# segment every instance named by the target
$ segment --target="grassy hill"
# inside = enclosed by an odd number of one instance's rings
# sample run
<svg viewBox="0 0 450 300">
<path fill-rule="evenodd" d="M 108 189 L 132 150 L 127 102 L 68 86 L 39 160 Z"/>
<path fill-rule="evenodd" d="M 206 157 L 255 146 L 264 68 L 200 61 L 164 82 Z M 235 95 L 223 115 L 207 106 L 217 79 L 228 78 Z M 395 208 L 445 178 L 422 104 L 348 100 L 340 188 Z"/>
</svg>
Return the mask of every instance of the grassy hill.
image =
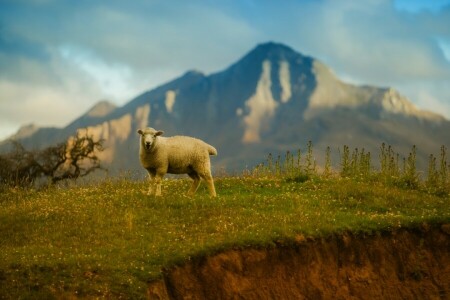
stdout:
<svg viewBox="0 0 450 300">
<path fill-rule="evenodd" d="M 283 159 L 268 159 L 267 163 L 243 175 L 216 178 L 217 199 L 210 199 L 203 184 L 194 199 L 184 196 L 191 182 L 186 179 L 171 179 L 163 181 L 163 197 L 157 198 L 145 195 L 148 187 L 146 182 L 127 179 L 108 179 L 98 183 L 44 188 L 40 190 L 4 187 L 0 194 L 0 298 L 14 298 L 107 297 L 144 298 L 149 281 L 159 278 L 163 269 L 199 256 L 209 255 L 228 248 L 271 247 L 278 243 L 288 243 L 306 237 L 321 237 L 348 231 L 357 232 L 369 232 L 450 222 L 450 184 L 446 174 L 448 169 L 445 160 L 444 169 L 432 169 L 430 178 L 420 181 L 415 174 L 410 173 L 407 159 L 402 170 L 387 157 L 383 170 L 373 171 L 364 153 L 347 153 L 347 163 L 344 150 L 340 171 L 331 172 L 326 166 L 320 173 L 315 169 L 312 156 L 298 157 L 289 154 Z"/>
</svg>

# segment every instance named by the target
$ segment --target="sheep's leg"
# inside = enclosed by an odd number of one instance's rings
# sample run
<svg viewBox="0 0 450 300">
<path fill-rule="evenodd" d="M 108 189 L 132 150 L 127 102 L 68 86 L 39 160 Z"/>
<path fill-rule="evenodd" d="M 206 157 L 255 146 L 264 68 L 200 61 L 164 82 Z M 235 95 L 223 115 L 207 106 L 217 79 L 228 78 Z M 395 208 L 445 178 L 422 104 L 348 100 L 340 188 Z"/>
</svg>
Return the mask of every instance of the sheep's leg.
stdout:
<svg viewBox="0 0 450 300">
<path fill-rule="evenodd" d="M 211 197 L 217 197 L 217 195 L 215 189 L 214 182 L 212 176 L 208 177 L 210 178 L 205 179 L 205 180 L 207 184 L 208 189 Z"/>
<path fill-rule="evenodd" d="M 213 179 L 211 173 L 206 173 L 208 174 L 201 175 L 201 176 L 205 181 L 211 197 L 215 197 L 217 196 L 216 193 Z"/>
<path fill-rule="evenodd" d="M 200 178 L 198 174 L 196 173 L 188 173 L 189 177 L 193 179 L 193 183 L 192 183 L 191 187 L 188 192 L 188 195 L 192 195 L 191 196 L 195 194 L 200 184 Z"/>
<path fill-rule="evenodd" d="M 149 188 L 147 194 L 148 195 L 153 195 L 155 189 L 154 188 L 155 181 L 154 180 L 156 174 L 157 173 L 151 170 L 148 170 L 149 184 Z"/>
<path fill-rule="evenodd" d="M 159 173 L 157 173 L 155 177 L 156 189 L 155 196 L 161 196 L 161 187 L 162 179 L 164 175 L 165 174 Z"/>
<path fill-rule="evenodd" d="M 149 188 L 147 194 L 148 195 L 152 195 L 154 190 L 153 188 L 154 182 L 154 178 L 149 172 Z"/>
</svg>

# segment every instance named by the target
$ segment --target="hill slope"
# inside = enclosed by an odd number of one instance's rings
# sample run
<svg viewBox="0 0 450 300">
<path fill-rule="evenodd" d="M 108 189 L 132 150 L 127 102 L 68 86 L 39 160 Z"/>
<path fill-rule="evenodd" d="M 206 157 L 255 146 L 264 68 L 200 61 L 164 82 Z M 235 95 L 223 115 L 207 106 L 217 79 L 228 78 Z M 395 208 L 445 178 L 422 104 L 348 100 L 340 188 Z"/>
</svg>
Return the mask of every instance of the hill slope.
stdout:
<svg viewBox="0 0 450 300">
<path fill-rule="evenodd" d="M 207 299 L 249 298 L 254 299 L 289 299 L 307 292 L 304 298 L 332 298 L 339 290 L 343 299 L 349 299 L 348 290 L 358 299 L 361 292 L 376 300 L 390 294 L 402 299 L 431 297 L 444 299 L 450 292 L 450 201 L 448 188 L 439 194 L 423 183 L 412 189 L 388 182 L 384 176 L 374 176 L 365 179 L 313 175 L 302 182 L 291 180 L 290 175 L 223 177 L 216 180 L 219 199 L 210 199 L 204 184 L 194 198 L 184 196 L 190 185 L 190 179 L 164 181 L 163 198 L 145 196 L 148 185 L 144 180 L 108 179 L 95 184 L 37 189 L 5 188 L 0 193 L 0 254 L 0 299 L 72 299 L 76 298 L 141 299 L 146 297 L 148 282 L 165 276 L 160 283 L 169 287 L 182 298 Z M 409 236 L 404 228 L 413 229 Z M 263 294 L 272 291 L 274 295 Z"/>
</svg>

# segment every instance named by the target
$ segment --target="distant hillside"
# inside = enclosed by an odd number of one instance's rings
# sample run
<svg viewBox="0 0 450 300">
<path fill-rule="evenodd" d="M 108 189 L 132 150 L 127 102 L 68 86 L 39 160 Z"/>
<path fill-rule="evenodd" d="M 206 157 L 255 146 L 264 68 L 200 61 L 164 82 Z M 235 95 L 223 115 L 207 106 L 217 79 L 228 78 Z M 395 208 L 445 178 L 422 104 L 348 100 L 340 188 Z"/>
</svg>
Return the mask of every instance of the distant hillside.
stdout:
<svg viewBox="0 0 450 300">
<path fill-rule="evenodd" d="M 28 147 L 40 147 L 65 139 L 78 129 L 85 128 L 94 136 L 104 138 L 107 146 L 102 158 L 113 174 L 123 170 L 142 172 L 138 159 L 138 137 L 135 131 L 141 127 L 149 126 L 163 130 L 167 136 L 181 134 L 194 136 L 205 140 L 217 148 L 219 155 L 213 159 L 214 169 L 241 170 L 265 160 L 268 153 L 281 154 L 288 150 L 295 151 L 299 148 L 304 149 L 308 141 L 312 141 L 320 162 L 327 146 L 333 148 L 333 164 L 339 164 L 338 151 L 345 144 L 354 147 L 364 148 L 376 157 L 382 141 L 392 145 L 396 151 L 407 155 L 414 144 L 418 146 L 418 159 L 421 166 L 425 166 L 429 153 L 438 153 L 441 145 L 450 146 L 450 122 L 440 115 L 419 109 L 394 89 L 369 86 L 357 86 L 345 83 L 338 79 L 326 65 L 311 57 L 305 56 L 284 45 L 275 43 L 265 43 L 258 46 L 225 70 L 209 75 L 196 71 L 191 71 L 174 80 L 138 96 L 122 107 L 116 107 L 106 102 L 102 102 L 64 128 L 34 128 L 24 129 L 15 136 Z"/>
</svg>

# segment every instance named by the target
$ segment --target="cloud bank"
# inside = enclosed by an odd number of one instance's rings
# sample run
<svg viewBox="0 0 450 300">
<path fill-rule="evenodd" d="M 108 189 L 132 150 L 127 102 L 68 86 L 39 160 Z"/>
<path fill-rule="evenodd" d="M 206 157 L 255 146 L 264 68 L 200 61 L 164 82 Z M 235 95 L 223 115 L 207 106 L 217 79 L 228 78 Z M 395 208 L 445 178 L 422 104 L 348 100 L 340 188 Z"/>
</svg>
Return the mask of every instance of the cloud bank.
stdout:
<svg viewBox="0 0 450 300">
<path fill-rule="evenodd" d="M 372 84 L 397 88 L 420 107 L 439 112 L 450 118 L 450 1 L 396 1 L 382 0 L 352 1 L 348 0 L 258 1 L 152 1 L 56 1 L 50 0 L 18 1 L 0 0 L 0 139 L 15 132 L 20 125 L 32 123 L 43 125 L 64 126 L 102 99 L 108 99 L 119 105 L 126 103 L 139 93 L 172 79 L 190 69 L 198 69 L 207 73 L 219 71 L 235 61 L 257 44 L 271 40 L 284 43 L 303 53 L 317 58 L 331 67 L 342 79 L 359 84 Z"/>
</svg>

